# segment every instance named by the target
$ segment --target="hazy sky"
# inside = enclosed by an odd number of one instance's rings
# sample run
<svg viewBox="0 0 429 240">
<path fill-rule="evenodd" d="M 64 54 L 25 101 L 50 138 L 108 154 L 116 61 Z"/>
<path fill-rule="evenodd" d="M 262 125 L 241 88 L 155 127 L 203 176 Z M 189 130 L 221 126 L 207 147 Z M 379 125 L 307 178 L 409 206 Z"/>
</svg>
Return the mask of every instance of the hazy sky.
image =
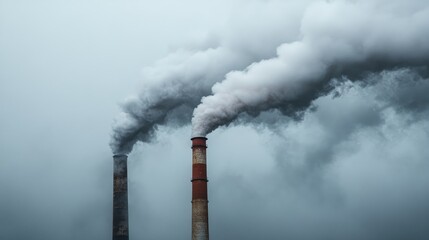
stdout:
<svg viewBox="0 0 429 240">
<path fill-rule="evenodd" d="M 129 193 L 130 239 L 191 239 L 191 152 L 190 145 L 192 109 L 200 103 L 200 97 L 214 94 L 210 86 L 218 82 L 232 83 L 225 75 L 234 70 L 246 72 L 262 63 L 291 56 L 285 49 L 294 42 L 316 43 L 318 54 L 334 58 L 331 68 L 347 69 L 339 74 L 324 75 L 324 91 L 312 94 L 310 107 L 301 108 L 298 116 L 287 115 L 286 107 L 265 108 L 257 114 L 251 111 L 236 118 L 230 126 L 220 128 L 208 135 L 209 218 L 211 239 L 294 239 L 298 240 L 321 239 L 417 240 L 429 238 L 429 57 L 428 31 L 429 5 L 426 1 L 384 0 L 374 1 L 327 1 L 233 0 L 226 1 L 120 0 L 0 0 L 0 200 L 0 240 L 111 239 L 112 207 L 112 154 L 109 145 L 114 121 L 124 110 L 139 111 L 141 103 L 126 107 L 137 99 L 153 99 L 165 93 L 155 89 L 169 89 L 173 100 L 191 108 L 165 111 L 172 120 L 160 124 L 151 143 L 138 143 L 129 156 Z M 351 56 L 365 60 L 355 66 Z M 339 40 L 333 45 L 328 44 L 335 35 Z M 351 43 L 351 51 L 341 43 Z M 264 78 L 270 79 L 270 72 L 265 72 Z M 305 68 L 314 69 L 309 63 Z"/>
</svg>

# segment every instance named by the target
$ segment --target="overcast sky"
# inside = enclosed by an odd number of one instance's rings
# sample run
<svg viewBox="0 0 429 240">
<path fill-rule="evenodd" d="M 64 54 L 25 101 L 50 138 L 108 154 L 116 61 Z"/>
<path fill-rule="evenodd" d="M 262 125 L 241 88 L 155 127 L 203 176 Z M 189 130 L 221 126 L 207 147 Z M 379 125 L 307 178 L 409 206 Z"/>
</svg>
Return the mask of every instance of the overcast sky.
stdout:
<svg viewBox="0 0 429 240">
<path fill-rule="evenodd" d="M 208 135 L 209 221 L 211 239 L 248 239 L 301 240 L 320 239 L 429 240 L 429 43 L 429 3 L 425 1 L 385 0 L 337 1 L 223 0 L 156 0 L 73 0 L 0 0 L 0 180 L 0 240 L 111 239 L 112 209 L 112 125 L 118 127 L 118 115 L 146 108 L 140 101 L 164 96 L 189 108 L 163 109 L 168 120 L 155 123 L 155 135 L 137 144 L 129 155 L 129 215 L 130 239 L 191 239 L 191 112 L 201 101 L 201 97 L 216 94 L 231 86 L 245 92 L 246 78 L 237 86 L 234 76 L 248 76 L 259 66 L 287 58 L 307 59 L 299 52 L 290 51 L 294 42 L 305 44 L 322 56 L 329 69 L 347 69 L 337 74 L 322 74 L 323 90 L 306 92 L 297 100 L 281 95 L 273 106 L 264 102 L 232 119 L 228 126 L 222 126 Z M 264 71 L 263 79 L 284 79 L 284 75 Z M 310 59 L 305 66 L 309 73 L 320 66 Z M 289 114 L 289 105 L 303 100 L 304 104 Z M 302 65 L 288 60 L 295 68 Z M 351 50 L 343 46 L 351 42 Z M 337 36 L 339 41 L 329 44 Z"/>
</svg>

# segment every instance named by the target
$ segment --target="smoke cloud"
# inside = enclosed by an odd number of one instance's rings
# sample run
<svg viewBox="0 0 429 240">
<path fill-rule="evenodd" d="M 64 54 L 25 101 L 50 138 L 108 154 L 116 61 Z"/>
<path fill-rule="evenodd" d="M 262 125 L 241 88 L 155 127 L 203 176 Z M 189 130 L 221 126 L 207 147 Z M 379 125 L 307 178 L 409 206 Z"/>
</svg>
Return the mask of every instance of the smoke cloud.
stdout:
<svg viewBox="0 0 429 240">
<path fill-rule="evenodd" d="M 287 114 L 294 115 L 301 111 L 310 105 L 312 100 L 325 93 L 330 79 L 336 76 L 362 77 L 367 72 L 400 67 L 427 66 L 429 58 L 429 45 L 425 42 L 429 35 L 429 7 L 417 2 L 408 7 L 401 1 L 319 1 L 308 6 L 302 19 L 300 33 L 301 39 L 297 41 L 284 43 L 277 48 L 277 57 L 253 63 L 241 71 L 233 71 L 228 73 L 225 79 L 212 87 L 212 95 L 203 97 L 200 105 L 194 110 L 192 122 L 193 128 L 192 136 L 204 136 L 220 126 L 229 124 L 243 113 L 255 115 L 270 109 L 278 109 Z"/>
<path fill-rule="evenodd" d="M 260 59 L 274 57 L 276 47 L 286 41 L 297 41 L 299 34 L 300 22 L 308 1 L 294 2 L 274 1 L 269 3 L 254 1 L 238 9 L 230 20 L 226 29 L 210 35 L 202 41 L 176 50 L 153 65 L 143 69 L 143 87 L 137 96 L 129 97 L 122 105 L 123 112 L 115 120 L 113 126 L 113 132 L 110 145 L 114 154 L 130 153 L 136 141 L 149 142 L 154 139 L 157 128 L 162 125 L 177 126 L 188 124 L 191 120 L 193 110 L 200 102 L 202 97 L 210 94 L 212 85 L 222 80 L 228 72 L 242 69 Z M 248 20 L 256 16 L 260 16 L 256 24 L 249 29 Z"/>
<path fill-rule="evenodd" d="M 256 117 L 262 113 L 273 109 L 287 116 L 296 117 L 304 112 L 318 96 L 325 95 L 332 90 L 332 78 L 346 76 L 351 79 L 365 79 L 369 73 L 406 67 L 423 69 L 427 68 L 429 57 L 429 45 L 425 42 L 429 35 L 429 7 L 422 1 L 405 2 L 401 1 L 340 1 L 310 1 L 301 3 L 274 1 L 255 1 L 248 5 L 244 12 L 231 19 L 231 28 L 209 36 L 202 42 L 178 49 L 152 66 L 143 68 L 143 87 L 138 95 L 127 99 L 122 106 L 123 112 L 114 122 L 112 138 L 110 145 L 115 154 L 129 153 L 137 141 L 149 142 L 153 140 L 159 125 L 182 126 L 192 121 L 192 136 L 204 136 L 221 126 L 230 124 L 244 115 Z M 254 29 L 250 29 L 244 20 L 259 14 L 261 20 L 256 22 Z M 241 118 L 243 123 L 248 120 Z"/>
<path fill-rule="evenodd" d="M 427 239 L 429 234 L 427 212 L 429 208 L 429 194 L 426 190 L 429 185 L 429 177 L 426 173 L 429 168 L 429 152 L 425 146 L 429 143 L 429 103 L 428 99 L 429 79 L 408 68 L 371 74 L 358 82 L 353 82 L 348 79 L 337 79 L 342 82 L 336 86 L 332 92 L 313 101 L 313 108 L 304 112 L 301 120 L 278 124 L 275 132 L 263 130 L 246 136 L 251 128 L 240 125 L 224 131 L 215 131 L 211 140 L 211 149 L 216 148 L 223 150 L 229 145 L 235 146 L 237 142 L 249 151 L 243 151 L 243 147 L 215 153 L 212 164 L 216 167 L 210 176 L 218 184 L 212 184 L 211 206 L 222 205 L 211 212 L 213 235 L 221 239 L 318 239 Z M 263 152 L 254 152 L 263 143 Z M 243 136 L 247 141 L 241 143 Z M 222 139 L 216 140 L 220 134 Z"/>
<path fill-rule="evenodd" d="M 162 60 L 154 66 L 143 69 L 144 79 L 148 80 L 145 84 L 141 94 L 135 97 L 130 97 L 123 105 L 123 113 L 116 119 L 113 127 L 114 131 L 111 142 L 112 149 L 115 154 L 124 153 L 129 153 L 136 141 L 150 142 L 153 138 L 158 125 L 167 124 L 165 123 L 182 125 L 188 122 L 194 106 L 198 103 L 201 97 L 209 93 L 210 86 L 218 79 L 222 79 L 222 74 L 249 62 L 244 57 L 227 49 L 218 47 L 196 52 L 183 50 L 175 53 Z M 198 79 L 204 79 L 204 81 L 198 81 Z"/>
</svg>

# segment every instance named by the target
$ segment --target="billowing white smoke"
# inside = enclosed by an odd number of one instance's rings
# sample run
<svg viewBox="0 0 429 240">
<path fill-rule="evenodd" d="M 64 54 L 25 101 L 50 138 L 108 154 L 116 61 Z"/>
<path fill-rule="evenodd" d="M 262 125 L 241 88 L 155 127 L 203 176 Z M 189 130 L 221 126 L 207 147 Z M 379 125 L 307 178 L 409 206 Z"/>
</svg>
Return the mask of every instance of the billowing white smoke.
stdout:
<svg viewBox="0 0 429 240">
<path fill-rule="evenodd" d="M 233 70 L 239 70 L 262 58 L 270 58 L 275 56 L 275 48 L 283 42 L 297 40 L 301 18 L 308 1 L 293 2 L 279 1 L 266 2 L 252 1 L 237 10 L 229 23 L 228 28 L 208 37 L 204 42 L 187 46 L 175 51 L 152 66 L 143 69 L 144 88 L 140 92 L 138 96 L 130 97 L 123 105 L 123 112 L 115 119 L 110 147 L 115 154 L 130 152 L 137 141 L 150 142 L 153 138 L 158 126 L 166 124 L 171 125 L 179 125 L 190 124 L 193 109 L 199 104 L 202 97 L 209 94 L 213 84 L 223 79 L 225 74 Z M 249 21 L 255 22 L 250 28 Z M 252 19 L 257 15 L 259 19 Z"/>
<path fill-rule="evenodd" d="M 158 62 L 154 67 L 144 69 L 143 73 L 146 80 L 144 87 L 139 96 L 129 98 L 123 105 L 123 111 L 119 117 L 115 120 L 113 128 L 114 130 L 110 144 L 113 152 L 116 154 L 123 153 L 129 153 L 136 141 L 150 142 L 158 125 L 173 122 L 181 124 L 190 120 L 186 117 L 192 114 L 192 110 L 199 101 L 201 97 L 208 93 L 211 86 L 217 79 L 221 79 L 224 73 L 236 68 L 240 68 L 244 64 L 246 64 L 249 60 L 239 54 L 223 48 L 209 49 L 202 51 L 179 51 Z M 197 81 L 202 78 L 206 81 Z"/>
<path fill-rule="evenodd" d="M 228 73 L 223 81 L 215 84 L 212 88 L 212 95 L 202 98 L 201 104 L 194 110 L 192 122 L 193 128 L 193 136 L 204 136 L 220 126 L 228 124 L 235 120 L 241 113 L 248 113 L 254 115 L 270 109 L 283 109 L 290 112 L 308 106 L 317 96 L 323 92 L 329 79 L 336 75 L 351 75 L 362 74 L 367 71 L 376 71 L 401 67 L 428 66 L 429 59 L 429 3 L 415 1 L 366 1 L 320 1 L 313 4 L 308 8 L 302 20 L 301 31 L 301 40 L 282 44 L 277 49 L 277 57 L 251 64 L 244 71 L 235 71 Z"/>
<path fill-rule="evenodd" d="M 403 67 L 427 67 L 429 63 L 429 4 L 425 1 L 388 0 L 288 1 L 275 0 L 255 1 L 244 2 L 231 21 L 231 26 L 217 34 L 219 38 L 207 40 L 207 44 L 197 47 L 180 49 L 150 67 L 144 69 L 144 88 L 138 96 L 129 99 L 123 106 L 123 112 L 115 121 L 111 144 L 114 153 L 129 153 L 137 141 L 150 142 L 158 126 L 166 124 L 177 126 L 188 124 L 192 116 L 193 136 L 204 136 L 220 126 L 229 124 L 244 114 L 255 116 L 263 112 L 274 109 L 286 115 L 294 116 L 307 108 L 315 98 L 329 91 L 330 78 L 344 75 L 351 79 L 367 79 L 362 77 L 365 73 Z"/>
</svg>

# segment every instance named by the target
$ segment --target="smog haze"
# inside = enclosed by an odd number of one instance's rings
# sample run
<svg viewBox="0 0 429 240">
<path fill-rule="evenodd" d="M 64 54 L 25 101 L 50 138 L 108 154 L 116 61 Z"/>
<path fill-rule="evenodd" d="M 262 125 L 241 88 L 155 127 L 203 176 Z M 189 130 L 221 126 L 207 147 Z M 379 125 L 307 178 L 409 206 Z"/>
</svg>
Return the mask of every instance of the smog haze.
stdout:
<svg viewBox="0 0 429 240">
<path fill-rule="evenodd" d="M 429 2 L 421 0 L 332 0 L 285 1 L 281 0 L 182 0 L 129 0 L 74 0 L 0 0 L 0 196 L 0 240 L 99 240 L 111 238 L 112 228 L 113 154 L 128 153 L 129 229 L 130 239 L 191 239 L 191 136 L 207 136 L 207 158 L 210 237 L 214 239 L 281 240 L 285 239 L 306 240 L 314 239 L 421 240 L 429 239 L 429 45 Z"/>
</svg>

